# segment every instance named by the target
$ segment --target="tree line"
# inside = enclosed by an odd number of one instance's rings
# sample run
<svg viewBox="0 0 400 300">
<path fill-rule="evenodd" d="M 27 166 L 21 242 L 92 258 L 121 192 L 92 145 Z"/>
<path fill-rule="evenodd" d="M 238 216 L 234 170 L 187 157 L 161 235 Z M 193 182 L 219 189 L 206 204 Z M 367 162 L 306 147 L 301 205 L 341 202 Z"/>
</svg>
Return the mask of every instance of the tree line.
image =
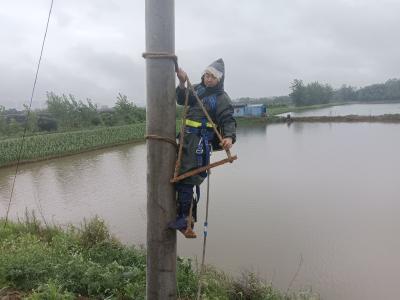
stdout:
<svg viewBox="0 0 400 300">
<path fill-rule="evenodd" d="M 305 85 L 302 80 L 294 79 L 290 86 L 291 92 L 289 95 L 294 105 L 299 106 L 303 106 L 319 104 L 325 104 L 333 102 L 368 102 L 391 101 L 396 101 L 400 100 L 400 79 L 391 79 L 381 84 L 373 84 L 361 88 L 357 88 L 347 85 L 343 85 L 338 89 L 333 89 L 331 85 L 327 84 L 322 84 L 318 82 L 313 82 Z"/>
<path fill-rule="evenodd" d="M 0 106 L 0 136 L 6 137 L 22 135 L 26 127 L 27 134 L 33 134 L 42 132 L 65 131 L 87 129 L 104 126 L 114 126 L 131 124 L 145 122 L 146 114 L 145 108 L 136 106 L 132 101 L 129 101 L 126 95 L 118 94 L 115 105 L 111 108 L 98 108 L 98 105 L 89 99 L 85 101 L 77 100 L 75 96 L 71 95 L 60 95 L 50 92 L 47 93 L 46 108 L 38 110 L 29 110 L 28 106 L 24 104 L 24 110 L 20 111 L 13 109 L 6 110 L 3 106 Z"/>
<path fill-rule="evenodd" d="M 46 108 L 39 110 L 29 110 L 28 106 L 24 105 L 24 110 L 8 109 L 0 105 L 0 137 L 9 137 L 21 135 L 26 128 L 28 134 L 57 131 L 66 131 L 95 128 L 96 127 L 125 125 L 145 122 L 146 114 L 145 108 L 136 106 L 133 102 L 128 100 L 126 95 L 118 94 L 115 105 L 111 108 L 98 108 L 98 105 L 89 99 L 85 101 L 79 100 L 73 95 L 58 95 L 49 91 L 47 95 Z M 306 84 L 301 80 L 295 78 L 290 87 L 291 93 L 286 96 L 255 98 L 248 97 L 236 99 L 236 102 L 255 104 L 263 103 L 270 107 L 291 105 L 302 106 L 343 102 L 361 102 L 400 101 L 400 79 L 391 79 L 381 84 L 373 84 L 361 88 L 357 88 L 347 85 L 343 85 L 338 89 L 334 89 L 331 85 L 314 82 Z M 177 119 L 182 115 L 183 107 L 177 107 Z"/>
<path fill-rule="evenodd" d="M 246 104 L 265 104 L 269 107 L 286 106 L 290 105 L 303 106 L 322 104 L 346 102 L 368 102 L 391 101 L 400 101 L 400 79 L 390 79 L 381 84 L 374 84 L 359 88 L 344 84 L 339 89 L 334 89 L 331 85 L 319 83 L 318 81 L 305 84 L 301 79 L 294 79 L 290 86 L 291 93 L 285 96 L 265 97 L 255 98 L 247 97 L 243 97 L 235 99 L 234 102 Z"/>
</svg>

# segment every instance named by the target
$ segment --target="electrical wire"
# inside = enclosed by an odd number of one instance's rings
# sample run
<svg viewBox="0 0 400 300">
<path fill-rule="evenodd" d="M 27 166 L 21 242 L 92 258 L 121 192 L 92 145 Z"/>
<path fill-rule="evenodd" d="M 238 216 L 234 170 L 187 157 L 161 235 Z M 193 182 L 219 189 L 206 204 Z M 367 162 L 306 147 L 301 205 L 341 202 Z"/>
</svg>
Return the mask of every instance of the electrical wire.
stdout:
<svg viewBox="0 0 400 300">
<path fill-rule="evenodd" d="M 30 115 L 32 105 L 38 77 L 40 67 L 44 49 L 46 39 L 50 20 L 52 12 L 53 4 L 54 0 L 51 0 L 51 2 L 47 20 L 46 27 L 43 39 L 39 58 L 38 62 L 34 81 L 31 95 L 25 123 L 24 131 L 21 140 L 20 146 L 18 152 L 18 156 L 16 168 L 11 189 L 10 197 L 7 209 L 4 226 L 6 226 L 8 222 L 8 219 L 11 206 L 12 199 L 14 192 L 16 180 L 18 172 L 23 148 L 27 130 L 29 117 Z"/>
</svg>

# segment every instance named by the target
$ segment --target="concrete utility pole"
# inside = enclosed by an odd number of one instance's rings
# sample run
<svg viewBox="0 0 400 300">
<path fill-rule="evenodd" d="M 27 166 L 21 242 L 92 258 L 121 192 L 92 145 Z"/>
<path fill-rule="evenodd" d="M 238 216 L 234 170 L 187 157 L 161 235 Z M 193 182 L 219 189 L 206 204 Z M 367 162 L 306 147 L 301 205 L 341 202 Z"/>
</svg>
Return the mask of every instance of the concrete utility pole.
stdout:
<svg viewBox="0 0 400 300">
<path fill-rule="evenodd" d="M 147 300 L 156 300 L 176 299 L 176 232 L 167 228 L 167 224 L 175 219 L 176 215 L 175 193 L 174 188 L 170 181 L 173 175 L 176 153 L 176 148 L 167 142 L 153 139 L 148 139 L 147 144 L 147 161 L 148 165 L 147 174 Z M 148 58 L 146 62 L 147 98 L 147 134 L 175 139 L 175 122 L 176 118 L 175 93 L 175 82 L 174 63 L 172 59 L 164 58 L 160 59 Z M 174 54 L 175 49 L 174 6 L 174 0 L 146 0 L 146 52 Z"/>
</svg>

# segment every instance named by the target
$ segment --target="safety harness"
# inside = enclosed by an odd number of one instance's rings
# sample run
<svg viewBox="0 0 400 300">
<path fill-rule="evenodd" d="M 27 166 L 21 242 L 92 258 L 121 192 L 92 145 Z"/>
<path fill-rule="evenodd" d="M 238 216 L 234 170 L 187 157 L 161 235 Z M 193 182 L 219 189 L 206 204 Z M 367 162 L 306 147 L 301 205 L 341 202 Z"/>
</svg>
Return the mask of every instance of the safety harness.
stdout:
<svg viewBox="0 0 400 300">
<path fill-rule="evenodd" d="M 188 119 L 185 120 L 185 126 L 186 124 L 185 133 L 188 134 L 194 134 L 199 137 L 199 141 L 195 151 L 197 159 L 197 167 L 200 168 L 206 166 L 210 164 L 210 158 L 213 151 L 212 142 L 215 136 L 212 124 L 208 122 L 207 118 L 203 117 L 200 122 Z M 217 97 L 215 93 L 202 99 L 203 104 L 210 108 L 214 116 L 216 113 L 217 102 L 216 104 Z M 196 184 L 195 188 L 196 192 L 196 197 L 192 205 L 191 211 L 193 219 L 197 222 L 197 206 L 200 200 L 200 186 Z M 207 175 L 207 171 L 200 173 L 199 175 L 206 179 Z"/>
<path fill-rule="evenodd" d="M 186 128 L 185 133 L 192 134 L 196 134 L 200 138 L 196 149 L 197 163 L 197 167 L 200 168 L 206 166 L 210 164 L 210 158 L 212 151 L 212 142 L 214 138 L 214 133 L 212 124 L 208 122 L 206 117 L 202 117 L 201 122 L 186 119 Z M 204 104 L 211 109 L 213 114 L 215 115 L 217 108 L 217 97 L 214 93 L 213 95 L 206 97 L 202 99 L 203 104 Z M 207 172 L 203 172 L 198 175 L 203 177 L 207 177 Z"/>
</svg>

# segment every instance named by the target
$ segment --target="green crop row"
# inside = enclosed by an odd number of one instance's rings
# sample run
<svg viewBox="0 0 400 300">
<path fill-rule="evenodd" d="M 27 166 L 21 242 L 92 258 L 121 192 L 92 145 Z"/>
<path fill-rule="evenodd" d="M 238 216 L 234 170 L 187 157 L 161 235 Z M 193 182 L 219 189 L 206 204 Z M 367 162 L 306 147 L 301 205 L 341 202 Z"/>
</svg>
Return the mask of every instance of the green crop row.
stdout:
<svg viewBox="0 0 400 300">
<path fill-rule="evenodd" d="M 145 134 L 145 123 L 129 125 L 103 128 L 98 129 L 49 134 L 32 136 L 27 137 L 23 140 L 19 138 L 0 140 L 0 167 L 17 162 L 19 153 L 21 152 L 20 161 L 32 161 L 61 156 L 68 154 L 77 153 L 110 145 L 120 144 L 143 139 Z"/>
</svg>

